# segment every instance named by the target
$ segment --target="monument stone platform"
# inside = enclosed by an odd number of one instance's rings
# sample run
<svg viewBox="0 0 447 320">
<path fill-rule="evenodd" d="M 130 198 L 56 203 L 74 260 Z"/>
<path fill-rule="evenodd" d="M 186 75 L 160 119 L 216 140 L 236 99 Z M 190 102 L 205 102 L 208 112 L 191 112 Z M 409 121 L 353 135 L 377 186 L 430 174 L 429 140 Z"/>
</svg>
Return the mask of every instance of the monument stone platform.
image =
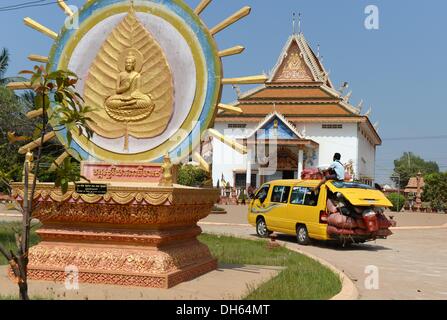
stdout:
<svg viewBox="0 0 447 320">
<path fill-rule="evenodd" d="M 192 279 L 217 268 L 217 262 L 212 256 L 207 246 L 197 241 L 197 236 L 202 234 L 197 222 L 209 214 L 218 197 L 218 191 L 214 189 L 201 189 L 175 185 L 171 187 L 161 187 L 156 184 L 121 182 L 115 182 L 108 185 L 107 193 L 103 195 L 85 194 L 76 193 L 74 184 L 70 186 L 68 192 L 64 194 L 52 184 L 38 183 L 34 200 L 38 203 L 33 217 L 41 220 L 42 226 L 37 232 L 42 241 L 30 249 L 29 278 L 37 280 L 52 280 L 64 282 L 73 270 L 80 282 L 163 288 L 170 288 L 181 282 Z M 23 198 L 23 184 L 15 183 L 13 195 L 20 203 Z"/>
</svg>

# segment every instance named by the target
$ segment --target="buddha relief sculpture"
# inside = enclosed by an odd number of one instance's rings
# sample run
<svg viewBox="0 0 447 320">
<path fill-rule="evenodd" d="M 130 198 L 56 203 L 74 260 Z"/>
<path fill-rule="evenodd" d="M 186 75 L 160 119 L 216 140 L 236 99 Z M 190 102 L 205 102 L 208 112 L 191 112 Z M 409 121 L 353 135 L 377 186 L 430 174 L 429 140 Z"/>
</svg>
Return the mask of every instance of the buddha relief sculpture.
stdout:
<svg viewBox="0 0 447 320">
<path fill-rule="evenodd" d="M 130 138 L 141 139 L 153 138 L 162 134 L 167 128 L 174 111 L 174 85 L 173 76 L 166 56 L 163 49 L 151 33 L 139 20 L 131 5 L 128 13 L 107 37 L 90 66 L 85 82 L 84 93 L 85 103 L 95 109 L 89 116 L 92 120 L 89 125 L 96 135 L 109 139 L 115 139 L 124 138 L 123 151 L 128 151 Z"/>
<path fill-rule="evenodd" d="M 150 116 L 155 108 L 155 104 L 150 94 L 145 94 L 141 92 L 141 79 L 142 55 L 137 49 L 130 49 L 124 52 L 120 68 L 125 70 L 119 73 L 116 84 L 116 93 L 105 100 L 105 108 L 109 116 L 116 121 L 124 121 L 128 122 L 141 120 Z"/>
</svg>

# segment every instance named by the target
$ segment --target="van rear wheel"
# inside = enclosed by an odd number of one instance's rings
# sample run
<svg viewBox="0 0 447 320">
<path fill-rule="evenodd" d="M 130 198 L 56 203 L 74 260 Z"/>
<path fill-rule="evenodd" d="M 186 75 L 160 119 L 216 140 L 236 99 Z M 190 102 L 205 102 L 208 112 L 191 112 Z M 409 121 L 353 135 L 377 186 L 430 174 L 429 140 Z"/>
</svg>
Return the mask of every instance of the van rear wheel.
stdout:
<svg viewBox="0 0 447 320">
<path fill-rule="evenodd" d="M 256 226 L 257 235 L 262 238 L 267 238 L 271 233 L 267 228 L 267 226 L 264 219 L 263 218 L 259 218 L 257 221 Z"/>
<path fill-rule="evenodd" d="M 308 245 L 310 244 L 310 240 L 307 229 L 305 225 L 298 225 L 296 230 L 297 234 L 297 240 L 298 244 L 303 245 Z"/>
</svg>

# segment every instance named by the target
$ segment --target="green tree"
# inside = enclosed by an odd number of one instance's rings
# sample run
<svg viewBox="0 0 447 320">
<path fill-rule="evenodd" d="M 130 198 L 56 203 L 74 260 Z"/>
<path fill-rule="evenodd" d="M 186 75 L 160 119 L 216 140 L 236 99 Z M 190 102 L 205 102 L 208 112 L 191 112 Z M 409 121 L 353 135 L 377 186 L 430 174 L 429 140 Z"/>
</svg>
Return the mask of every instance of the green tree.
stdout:
<svg viewBox="0 0 447 320">
<path fill-rule="evenodd" d="M 447 173 L 433 173 L 425 176 L 424 181 L 425 184 L 422 196 L 424 202 L 430 202 L 432 208 L 438 211 L 445 211 L 447 208 Z"/>
<path fill-rule="evenodd" d="M 190 186 L 197 187 L 195 186 L 200 186 L 204 183 L 207 178 L 207 176 L 206 172 L 202 169 L 198 167 L 191 165 L 184 165 L 179 169 L 177 182 L 181 185 Z"/>
<path fill-rule="evenodd" d="M 18 149 L 25 141 L 17 141 L 17 143 L 11 144 L 8 138 L 8 133 L 14 132 L 14 134 L 22 137 L 31 136 L 34 129 L 30 122 L 24 115 L 24 107 L 19 98 L 7 88 L 0 86 L 0 169 L 4 174 L 6 179 L 14 180 L 17 181 L 21 179 L 22 165 L 24 158 L 23 156 L 18 154 Z M 6 187 L 4 183 L 0 183 L 0 192 L 6 192 Z"/>
<path fill-rule="evenodd" d="M 9 61 L 10 59 L 8 50 L 5 48 L 3 48 L 0 53 L 0 86 L 3 86 L 10 82 L 17 81 L 23 81 L 27 80 L 22 77 L 4 77 L 5 74 L 9 65 Z"/>
<path fill-rule="evenodd" d="M 394 173 L 391 178 L 397 185 L 400 179 L 400 188 L 405 188 L 407 185 L 411 177 L 415 177 L 420 171 L 424 175 L 435 173 L 439 173 L 439 167 L 437 163 L 432 161 L 426 161 L 417 155 L 416 155 L 411 152 L 405 152 L 399 159 L 394 160 Z"/>
<path fill-rule="evenodd" d="M 405 202 L 405 198 L 403 195 L 396 193 L 392 193 L 387 196 L 387 197 L 393 205 L 393 206 L 391 209 L 391 210 L 396 212 L 400 212 L 403 207 Z"/>
<path fill-rule="evenodd" d="M 33 201 L 37 186 L 37 178 L 41 173 L 41 163 L 44 157 L 44 136 L 51 131 L 59 131 L 66 129 L 66 139 L 70 142 L 73 134 L 80 134 L 85 131 L 89 139 L 92 135 L 92 130 L 87 126 L 87 122 L 92 120 L 86 115 L 93 110 L 84 106 L 82 98 L 74 90 L 78 77 L 72 72 L 60 70 L 51 72 L 48 64 L 47 67 L 35 66 L 33 71 L 22 71 L 21 74 L 31 75 L 30 84 L 35 93 L 33 106 L 35 110 L 41 110 L 41 116 L 33 133 L 32 139 L 37 142 L 37 153 L 35 157 L 31 154 L 26 156 L 31 158 L 24 166 L 24 196 L 22 208 L 22 228 L 16 236 L 17 251 L 7 250 L 0 244 L 0 251 L 8 261 L 19 288 L 20 299 L 28 300 L 28 257 L 30 242 L 31 223 L 37 203 Z M 69 182 L 77 181 L 79 175 L 76 168 L 68 157 L 61 165 L 56 165 L 56 186 L 61 188 L 63 193 L 67 192 Z M 11 143 L 27 138 L 22 136 L 17 136 L 15 132 L 6 132 L 7 138 Z M 56 112 L 50 113 L 50 103 L 54 104 Z M 0 172 L 0 179 L 5 183 L 5 172 Z M 32 159 L 34 163 L 33 170 L 28 164 Z M 14 114 L 9 114 L 9 119 L 13 118 Z M 34 175 L 28 175 L 32 169 Z M 49 125 L 51 120 L 54 126 Z"/>
</svg>

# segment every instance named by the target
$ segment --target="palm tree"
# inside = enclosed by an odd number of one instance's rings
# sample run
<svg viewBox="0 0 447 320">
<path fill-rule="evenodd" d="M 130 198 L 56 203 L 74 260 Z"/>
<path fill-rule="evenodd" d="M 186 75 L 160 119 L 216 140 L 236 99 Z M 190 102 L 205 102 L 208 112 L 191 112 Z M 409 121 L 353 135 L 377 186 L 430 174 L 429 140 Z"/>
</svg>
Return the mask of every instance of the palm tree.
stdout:
<svg viewBox="0 0 447 320">
<path fill-rule="evenodd" d="M 9 65 L 9 53 L 7 49 L 3 48 L 0 53 L 0 86 L 4 86 L 9 83 L 11 82 L 20 81 L 26 81 L 26 79 L 22 77 L 4 77 L 5 74 Z"/>
</svg>

